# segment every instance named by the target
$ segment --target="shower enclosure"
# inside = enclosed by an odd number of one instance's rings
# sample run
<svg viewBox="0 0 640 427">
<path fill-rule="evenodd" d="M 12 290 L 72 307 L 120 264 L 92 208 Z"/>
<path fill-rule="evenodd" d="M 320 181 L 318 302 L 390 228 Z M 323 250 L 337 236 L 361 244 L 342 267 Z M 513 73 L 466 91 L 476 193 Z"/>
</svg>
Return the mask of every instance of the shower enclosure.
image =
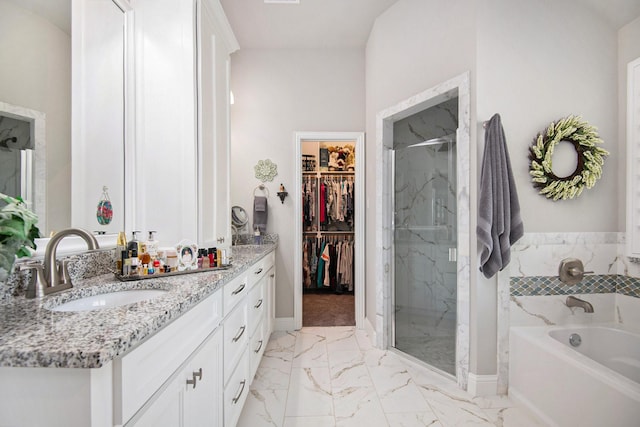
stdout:
<svg viewBox="0 0 640 427">
<path fill-rule="evenodd" d="M 393 123 L 393 146 L 391 151 L 393 190 L 393 216 L 392 220 L 393 238 L 393 298 L 394 304 L 393 347 L 427 363 L 433 367 L 452 375 L 456 375 L 457 253 L 457 235 L 456 133 L 458 126 L 458 98 L 455 97 Z"/>
</svg>

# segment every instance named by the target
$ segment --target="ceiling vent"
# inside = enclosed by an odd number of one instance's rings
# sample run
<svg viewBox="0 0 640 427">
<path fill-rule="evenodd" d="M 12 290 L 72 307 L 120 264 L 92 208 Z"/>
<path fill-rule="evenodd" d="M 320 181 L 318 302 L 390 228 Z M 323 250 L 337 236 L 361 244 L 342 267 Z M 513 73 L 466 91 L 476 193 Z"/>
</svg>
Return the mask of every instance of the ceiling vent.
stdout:
<svg viewBox="0 0 640 427">
<path fill-rule="evenodd" d="M 300 0 L 264 0 L 264 3 L 267 4 L 299 4 L 300 2 Z"/>
</svg>

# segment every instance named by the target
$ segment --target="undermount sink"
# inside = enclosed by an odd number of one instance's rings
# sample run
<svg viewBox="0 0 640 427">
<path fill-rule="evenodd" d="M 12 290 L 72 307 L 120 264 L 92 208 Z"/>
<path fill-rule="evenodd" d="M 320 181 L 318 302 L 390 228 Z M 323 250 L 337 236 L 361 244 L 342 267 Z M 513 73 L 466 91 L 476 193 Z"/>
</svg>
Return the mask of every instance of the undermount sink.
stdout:
<svg viewBox="0 0 640 427">
<path fill-rule="evenodd" d="M 125 290 L 95 295 L 69 301 L 63 304 L 50 308 L 53 311 L 65 312 L 98 310 L 117 307 L 129 304 L 152 299 L 165 294 L 166 290 L 152 289 L 146 289 L 142 290 L 138 289 L 136 290 Z"/>
</svg>

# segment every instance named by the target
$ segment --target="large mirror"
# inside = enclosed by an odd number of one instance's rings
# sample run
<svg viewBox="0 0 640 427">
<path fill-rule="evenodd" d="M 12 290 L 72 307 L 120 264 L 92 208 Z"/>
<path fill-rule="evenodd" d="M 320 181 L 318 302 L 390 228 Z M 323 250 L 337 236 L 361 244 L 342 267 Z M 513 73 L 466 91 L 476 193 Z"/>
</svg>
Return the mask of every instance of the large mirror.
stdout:
<svg viewBox="0 0 640 427">
<path fill-rule="evenodd" d="M 42 113 L 44 132 L 42 147 L 35 147 L 34 159 L 42 149 L 46 163 L 35 163 L 32 175 L 45 177 L 42 188 L 34 190 L 33 199 L 43 201 L 42 209 L 34 208 L 39 215 L 42 235 L 47 236 L 53 231 L 75 226 L 97 231 L 116 232 L 125 228 L 124 188 L 125 94 L 126 13 L 128 2 L 120 0 L 0 0 L 0 104 L 7 106 Z M 96 213 L 103 186 L 107 186 L 114 210 L 113 221 L 107 227 L 98 223 Z M 84 44 L 85 51 L 81 65 L 72 64 L 72 43 L 80 43 L 75 37 L 80 33 L 90 45 Z M 80 87 L 76 78 L 82 78 L 83 87 L 92 88 L 93 92 L 72 92 L 72 88 Z M 73 20 L 86 24 L 72 32 L 72 5 L 76 13 Z M 81 127 L 80 122 L 92 125 Z M 77 149 L 72 149 L 72 138 Z"/>
</svg>

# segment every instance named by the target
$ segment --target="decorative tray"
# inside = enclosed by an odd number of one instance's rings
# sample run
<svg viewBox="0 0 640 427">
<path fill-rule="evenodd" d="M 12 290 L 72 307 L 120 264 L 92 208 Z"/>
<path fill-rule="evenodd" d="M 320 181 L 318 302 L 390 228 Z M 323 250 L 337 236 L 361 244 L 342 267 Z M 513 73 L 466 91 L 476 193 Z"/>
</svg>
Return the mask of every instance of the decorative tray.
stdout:
<svg viewBox="0 0 640 427">
<path fill-rule="evenodd" d="M 159 273 L 148 275 L 130 275 L 124 276 L 118 273 L 114 273 L 114 276 L 119 280 L 124 282 L 131 281 L 135 281 L 149 279 L 160 279 L 166 277 L 177 276 L 196 273 L 210 272 L 221 271 L 226 270 L 232 267 L 232 264 L 224 264 L 219 267 L 207 268 L 196 269 L 190 270 L 176 271 L 165 273 Z"/>
</svg>

